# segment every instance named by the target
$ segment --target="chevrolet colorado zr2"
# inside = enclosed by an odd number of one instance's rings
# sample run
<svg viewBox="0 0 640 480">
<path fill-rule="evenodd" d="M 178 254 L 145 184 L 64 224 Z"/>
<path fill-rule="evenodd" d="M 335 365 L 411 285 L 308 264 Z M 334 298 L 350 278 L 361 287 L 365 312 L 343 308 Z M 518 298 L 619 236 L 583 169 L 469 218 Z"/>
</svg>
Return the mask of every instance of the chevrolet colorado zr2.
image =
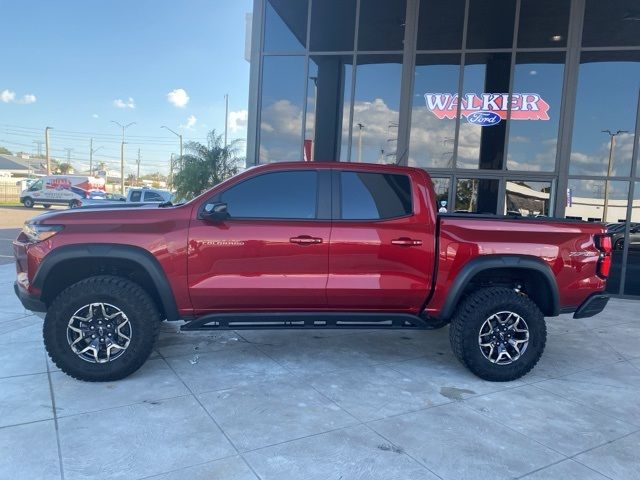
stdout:
<svg viewBox="0 0 640 480">
<path fill-rule="evenodd" d="M 429 329 L 450 325 L 450 340 L 454 355 L 476 375 L 490 381 L 510 381 L 525 375 L 537 364 L 546 343 L 545 318 L 573 312 L 575 318 L 592 316 L 603 310 L 609 298 L 603 294 L 611 262 L 611 240 L 602 224 L 544 219 L 437 213 L 434 191 L 429 175 L 421 169 L 379 165 L 299 162 L 256 166 L 218 185 L 188 203 L 76 209 L 46 213 L 27 222 L 14 244 L 17 269 L 16 292 L 26 309 L 46 313 L 43 328 L 45 346 L 55 365 L 72 377 L 88 381 L 112 381 L 135 372 L 152 352 L 161 321 L 183 320 L 182 330 L 203 330 L 277 328 L 384 328 Z"/>
</svg>

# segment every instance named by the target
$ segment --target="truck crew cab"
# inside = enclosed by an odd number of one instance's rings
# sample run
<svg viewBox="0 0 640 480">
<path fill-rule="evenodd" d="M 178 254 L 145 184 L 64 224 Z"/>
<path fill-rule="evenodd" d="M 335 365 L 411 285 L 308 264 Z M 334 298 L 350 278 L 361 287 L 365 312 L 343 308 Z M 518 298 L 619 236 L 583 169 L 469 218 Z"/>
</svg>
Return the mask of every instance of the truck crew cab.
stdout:
<svg viewBox="0 0 640 480">
<path fill-rule="evenodd" d="M 457 358 L 479 377 L 493 381 L 509 381 L 523 376 L 535 366 L 544 350 L 546 338 L 545 318 L 573 312 L 575 318 L 593 316 L 603 310 L 609 298 L 603 294 L 611 260 L 611 242 L 602 224 L 475 215 L 438 215 L 432 182 L 425 171 L 407 167 L 335 163 L 281 163 L 253 167 L 180 206 L 143 206 L 133 209 L 80 209 L 46 213 L 28 222 L 14 244 L 17 267 L 16 292 L 27 309 L 46 313 L 43 332 L 47 352 L 59 368 L 75 378 L 90 381 L 108 381 L 123 378 L 140 368 L 151 352 L 162 320 L 184 320 L 183 330 L 262 328 L 437 328 L 450 324 L 450 342 Z"/>
</svg>

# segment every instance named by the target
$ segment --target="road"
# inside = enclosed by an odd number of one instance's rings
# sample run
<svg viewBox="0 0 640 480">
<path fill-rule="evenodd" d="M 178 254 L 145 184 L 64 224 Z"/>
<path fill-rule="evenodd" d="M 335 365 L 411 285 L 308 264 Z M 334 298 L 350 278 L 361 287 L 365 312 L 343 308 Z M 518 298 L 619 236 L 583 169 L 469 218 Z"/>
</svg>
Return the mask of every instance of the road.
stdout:
<svg viewBox="0 0 640 480">
<path fill-rule="evenodd" d="M 13 262 L 12 242 L 17 236 L 25 221 L 31 218 L 47 211 L 41 207 L 36 207 L 29 209 L 22 206 L 2 206 L 0 209 L 0 265 Z M 52 209 L 64 209 L 67 207 L 52 207 Z"/>
</svg>

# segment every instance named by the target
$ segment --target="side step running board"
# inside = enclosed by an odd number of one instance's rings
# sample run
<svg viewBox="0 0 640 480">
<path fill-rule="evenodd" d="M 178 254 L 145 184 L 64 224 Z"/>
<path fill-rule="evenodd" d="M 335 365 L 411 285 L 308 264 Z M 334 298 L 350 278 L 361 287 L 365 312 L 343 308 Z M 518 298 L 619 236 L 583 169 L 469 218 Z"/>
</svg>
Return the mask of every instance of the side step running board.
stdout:
<svg viewBox="0 0 640 480">
<path fill-rule="evenodd" d="M 205 315 L 189 321 L 181 327 L 181 330 L 227 330 L 256 329 L 417 329 L 431 329 L 439 327 L 422 318 L 409 314 L 387 313 L 367 313 L 335 312 L 324 313 L 308 312 L 287 312 L 283 313 L 221 313 Z"/>
</svg>

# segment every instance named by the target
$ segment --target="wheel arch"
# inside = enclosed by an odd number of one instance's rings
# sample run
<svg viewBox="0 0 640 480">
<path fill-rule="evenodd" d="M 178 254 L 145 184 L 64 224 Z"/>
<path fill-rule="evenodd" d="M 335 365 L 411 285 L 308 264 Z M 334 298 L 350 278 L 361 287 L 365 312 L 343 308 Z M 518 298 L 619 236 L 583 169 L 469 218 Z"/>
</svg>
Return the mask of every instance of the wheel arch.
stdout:
<svg viewBox="0 0 640 480">
<path fill-rule="evenodd" d="M 510 280 L 525 283 L 523 290 L 538 306 L 545 316 L 557 316 L 560 311 L 558 286 L 555 278 L 549 266 L 542 260 L 536 257 L 525 255 L 487 255 L 472 259 L 464 265 L 457 275 L 450 288 L 438 318 L 445 319 L 450 319 L 459 303 L 465 295 L 482 287 L 482 282 L 498 281 L 497 285 L 505 285 L 505 281 Z"/>
<path fill-rule="evenodd" d="M 173 292 L 164 271 L 155 257 L 145 249 L 136 246 L 113 244 L 80 244 L 59 247 L 46 255 L 38 269 L 33 280 L 33 286 L 41 290 L 41 300 L 48 306 L 58 293 L 68 286 L 90 276 L 102 274 L 113 274 L 126 277 L 139 284 L 154 300 L 163 317 L 169 320 L 178 320 L 179 316 Z"/>
</svg>

